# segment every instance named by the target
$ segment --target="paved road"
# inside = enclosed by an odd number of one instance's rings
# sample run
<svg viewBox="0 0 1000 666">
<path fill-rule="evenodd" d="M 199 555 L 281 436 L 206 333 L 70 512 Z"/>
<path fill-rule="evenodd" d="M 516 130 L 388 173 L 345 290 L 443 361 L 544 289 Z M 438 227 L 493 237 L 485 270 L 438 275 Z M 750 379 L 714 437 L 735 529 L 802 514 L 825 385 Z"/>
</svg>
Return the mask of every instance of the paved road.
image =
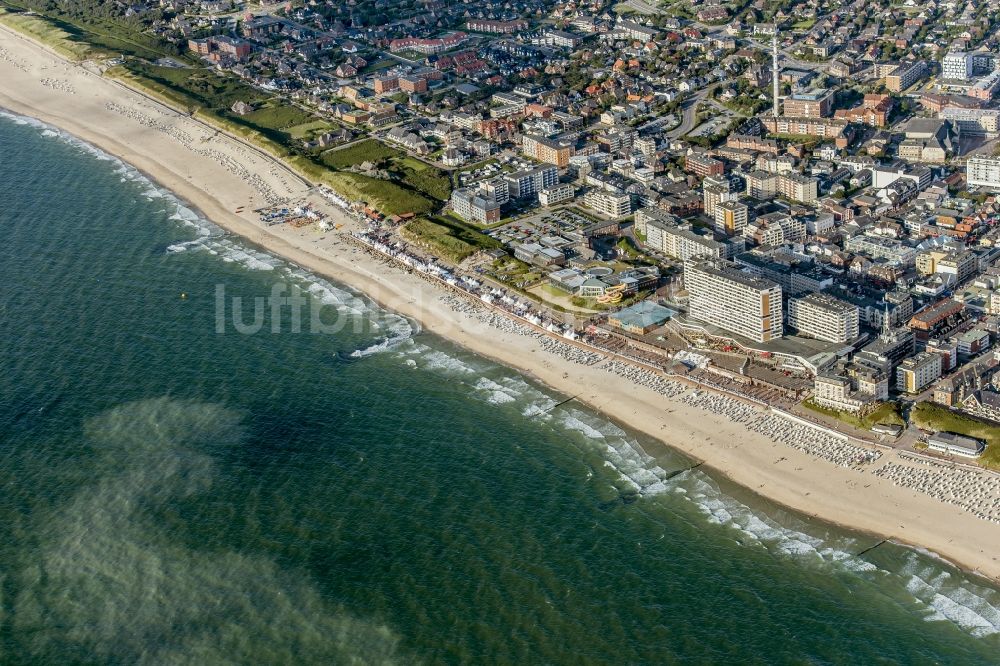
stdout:
<svg viewBox="0 0 1000 666">
<path fill-rule="evenodd" d="M 708 87 L 697 92 L 681 104 L 682 114 L 682 119 L 680 124 L 673 130 L 666 133 L 669 138 L 677 138 L 685 135 L 693 129 L 698 124 L 696 116 L 698 106 L 708 94 Z"/>
</svg>

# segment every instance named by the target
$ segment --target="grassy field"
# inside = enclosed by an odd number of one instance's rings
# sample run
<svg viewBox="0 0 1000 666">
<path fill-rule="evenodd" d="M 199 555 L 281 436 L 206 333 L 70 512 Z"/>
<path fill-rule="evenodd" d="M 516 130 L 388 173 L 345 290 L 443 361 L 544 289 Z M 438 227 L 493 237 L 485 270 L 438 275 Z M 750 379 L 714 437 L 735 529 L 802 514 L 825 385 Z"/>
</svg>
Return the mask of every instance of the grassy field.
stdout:
<svg viewBox="0 0 1000 666">
<path fill-rule="evenodd" d="M 421 215 L 432 213 L 436 206 L 431 200 L 394 182 L 348 172 L 327 172 L 323 180 L 345 197 L 352 200 L 362 200 L 386 214 L 415 213 Z"/>
<path fill-rule="evenodd" d="M 205 108 L 219 113 L 226 112 L 238 101 L 249 103 L 263 104 L 269 99 L 264 94 L 234 77 L 219 75 L 209 69 L 201 68 L 179 68 L 163 67 L 131 60 L 125 67 L 133 79 L 144 79 L 153 83 L 172 97 L 183 100 L 188 108 Z"/>
<path fill-rule="evenodd" d="M 273 102 L 241 116 L 241 120 L 251 125 L 272 130 L 286 130 L 293 127 L 311 124 L 317 122 L 317 117 L 297 107 L 284 103 L 277 103 Z"/>
<path fill-rule="evenodd" d="M 46 45 L 67 59 L 78 61 L 94 56 L 96 52 L 87 44 L 78 40 L 74 34 L 50 21 L 36 15 L 29 15 L 10 12 L 0 7 L 0 22 L 7 26 L 32 38 Z"/>
<path fill-rule="evenodd" d="M 395 161 L 394 174 L 411 187 L 439 201 L 447 201 L 451 194 L 451 178 L 447 173 L 412 157 L 405 157 Z"/>
<path fill-rule="evenodd" d="M 76 60 L 123 55 L 129 55 L 152 60 L 167 56 L 178 57 L 178 52 L 174 47 L 125 20 L 116 20 L 95 14 L 84 18 L 73 16 L 63 10 L 60 3 L 23 3 L 12 0 L 0 0 L 0 10 L 6 5 L 8 17 L 15 17 L 10 20 L 1 20 L 10 26 L 46 44 L 65 57 Z M 26 10 L 38 12 L 34 14 L 19 13 Z"/>
<path fill-rule="evenodd" d="M 481 250 L 500 247 L 500 243 L 469 226 L 445 218 L 435 217 L 433 218 L 419 218 L 407 223 L 403 229 L 404 235 L 412 241 L 455 263 L 459 262 Z"/>
<path fill-rule="evenodd" d="M 380 163 L 400 157 L 403 153 L 375 139 L 367 139 L 343 148 L 335 148 L 322 154 L 321 159 L 324 164 L 335 169 L 345 169 L 365 162 Z"/>
<path fill-rule="evenodd" d="M 976 419 L 953 411 L 943 406 L 928 402 L 921 402 L 914 406 L 910 413 L 911 422 L 922 429 L 932 431 L 945 431 L 957 433 L 980 439 L 986 442 L 987 448 L 979 460 L 982 465 L 995 469 L 1000 469 L 1000 426 Z"/>
<path fill-rule="evenodd" d="M 323 120 L 314 120 L 288 127 L 285 131 L 293 138 L 299 140 L 307 139 L 332 130 L 336 128 L 330 123 Z"/>
<path fill-rule="evenodd" d="M 448 174 L 376 139 L 367 139 L 342 149 L 333 149 L 322 154 L 321 159 L 324 164 L 335 169 L 341 170 L 369 161 L 387 169 L 400 183 L 421 194 L 441 202 L 446 201 L 451 195 L 451 180 Z"/>
<path fill-rule="evenodd" d="M 847 424 L 863 430 L 869 430 L 876 425 L 896 425 L 905 426 L 905 421 L 900 413 L 898 403 L 888 402 L 882 404 L 872 412 L 862 417 L 849 412 L 838 411 L 815 404 L 811 398 L 801 403 L 805 408 L 837 419 Z"/>
</svg>

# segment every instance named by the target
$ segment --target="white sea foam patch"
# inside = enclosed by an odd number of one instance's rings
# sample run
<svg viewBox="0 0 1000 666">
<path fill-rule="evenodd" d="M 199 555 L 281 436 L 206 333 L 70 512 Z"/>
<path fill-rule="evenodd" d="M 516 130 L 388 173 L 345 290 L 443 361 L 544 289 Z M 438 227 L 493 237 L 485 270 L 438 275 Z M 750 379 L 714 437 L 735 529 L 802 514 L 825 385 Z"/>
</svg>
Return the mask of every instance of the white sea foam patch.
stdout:
<svg viewBox="0 0 1000 666">
<path fill-rule="evenodd" d="M 264 653 L 274 663 L 387 663 L 399 657 L 399 637 L 387 627 L 352 616 L 333 606 L 301 574 L 285 572 L 276 562 L 264 556 L 228 550 L 220 542 L 199 550 L 172 531 L 179 528 L 154 519 L 159 507 L 167 508 L 188 497 L 212 497 L 217 476 L 212 458 L 204 451 L 243 446 L 245 432 L 238 414 L 214 404 L 156 398 L 123 405 L 88 422 L 83 430 L 96 457 L 94 475 L 70 501 L 37 518 L 32 530 L 39 540 L 25 569 L 6 573 L 16 592 L 8 605 L 12 630 L 31 636 L 21 643 L 23 660 L 48 663 L 54 654 L 65 654 L 70 636 L 74 652 L 101 663 L 168 664 L 191 663 L 256 663 Z"/>
<path fill-rule="evenodd" d="M 409 342 L 411 339 L 410 333 L 383 338 L 379 341 L 367 347 L 353 351 L 350 355 L 353 358 L 362 358 L 392 350 L 402 344 Z"/>
<path fill-rule="evenodd" d="M 489 370 L 489 366 L 478 363 L 470 358 L 466 359 L 433 348 L 421 343 L 417 343 L 396 349 L 403 361 L 413 360 L 418 368 L 426 370 L 442 375 L 467 381 L 470 376 L 479 375 Z"/>
<path fill-rule="evenodd" d="M 516 402 L 519 396 L 513 390 L 509 389 L 486 377 L 480 377 L 474 385 L 474 388 L 486 395 L 486 399 L 489 403 L 498 405 Z"/>
<path fill-rule="evenodd" d="M 940 568 L 936 562 L 925 560 L 921 562 L 918 555 L 911 554 L 902 575 L 906 578 L 906 588 L 927 610 L 926 621 L 950 621 L 974 636 L 982 637 L 1000 634 L 1000 595 L 997 591 L 977 585 L 958 573 L 954 574 Z"/>
<path fill-rule="evenodd" d="M 371 324 L 374 329 L 384 331 L 386 335 L 367 347 L 353 351 L 350 356 L 354 358 L 362 358 L 396 349 L 403 345 L 412 344 L 412 338 L 419 330 L 419 324 L 395 313 L 379 309 L 374 311 L 371 316 Z"/>
<path fill-rule="evenodd" d="M 647 453 L 637 441 L 623 430 L 611 422 L 599 416 L 571 407 L 545 411 L 534 416 L 538 419 L 548 420 L 558 427 L 581 434 L 588 441 L 600 450 L 605 460 L 605 465 L 616 471 L 620 478 L 636 492 L 644 496 L 661 494 L 667 490 L 667 471 L 657 464 L 655 459 Z"/>
<path fill-rule="evenodd" d="M 690 501 L 713 523 L 733 528 L 743 534 L 740 542 L 758 544 L 775 553 L 811 562 L 826 564 L 857 572 L 875 571 L 877 567 L 853 554 L 862 548 L 854 539 L 845 538 L 834 543 L 781 524 L 755 512 L 749 507 L 722 492 L 712 479 L 699 471 L 692 471 L 678 477 L 677 490 Z"/>
<path fill-rule="evenodd" d="M 217 250 L 223 261 L 238 264 L 249 270 L 262 271 L 271 271 L 284 263 L 281 259 L 267 253 L 252 249 L 237 240 L 226 238 L 222 238 L 205 243 L 210 247 Z"/>
</svg>

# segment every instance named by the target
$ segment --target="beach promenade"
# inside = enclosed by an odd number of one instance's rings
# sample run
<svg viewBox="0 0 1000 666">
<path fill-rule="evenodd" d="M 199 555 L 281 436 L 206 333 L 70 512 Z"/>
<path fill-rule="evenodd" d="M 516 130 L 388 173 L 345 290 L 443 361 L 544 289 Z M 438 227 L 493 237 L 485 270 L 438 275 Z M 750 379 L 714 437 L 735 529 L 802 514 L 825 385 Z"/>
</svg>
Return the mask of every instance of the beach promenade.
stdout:
<svg viewBox="0 0 1000 666">
<path fill-rule="evenodd" d="M 679 450 L 758 493 L 805 514 L 926 548 L 986 576 L 1000 580 L 1000 489 L 996 476 L 985 472 L 957 472 L 946 465 L 935 466 L 898 452 L 875 450 L 784 418 L 737 398 L 687 384 L 621 360 L 598 358 L 580 347 L 554 339 L 409 270 L 378 252 L 360 247 L 350 234 L 363 229 L 287 168 L 260 151 L 57 56 L 21 36 L 0 27 L 0 106 L 58 127 L 135 166 L 191 204 L 218 225 L 309 270 L 355 287 L 386 307 L 419 321 L 423 327 L 481 354 L 530 374 L 541 382 Z M 281 201 L 309 202 L 345 226 L 323 234 L 312 227 L 262 226 L 252 210 Z M 636 482 L 638 492 L 651 492 L 668 478 Z"/>
</svg>

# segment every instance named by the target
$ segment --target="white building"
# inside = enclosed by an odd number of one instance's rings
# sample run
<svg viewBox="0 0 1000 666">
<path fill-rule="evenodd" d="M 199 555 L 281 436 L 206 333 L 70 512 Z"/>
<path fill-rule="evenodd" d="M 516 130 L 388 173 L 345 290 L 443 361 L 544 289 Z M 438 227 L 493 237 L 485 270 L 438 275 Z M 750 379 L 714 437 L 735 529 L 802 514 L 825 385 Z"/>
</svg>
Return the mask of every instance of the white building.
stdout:
<svg viewBox="0 0 1000 666">
<path fill-rule="evenodd" d="M 567 183 L 562 183 L 544 189 L 539 192 L 539 201 L 541 205 L 546 207 L 572 200 L 574 196 L 574 189 L 572 185 Z"/>
<path fill-rule="evenodd" d="M 965 52 L 949 52 L 942 60 L 942 79 L 967 81 L 971 79 L 973 74 L 973 59 L 969 53 Z"/>
<path fill-rule="evenodd" d="M 983 441 L 949 432 L 939 432 L 928 438 L 928 449 L 950 455 L 959 455 L 964 457 L 975 458 L 979 457 L 985 449 L 985 445 Z"/>
<path fill-rule="evenodd" d="M 681 226 L 657 219 L 651 219 L 647 224 L 646 246 L 667 255 L 684 261 L 697 258 L 715 258 L 724 259 L 729 257 L 731 246 L 714 240 L 709 234 L 705 236 L 694 233 L 687 225 Z"/>
<path fill-rule="evenodd" d="M 838 343 L 844 343 L 858 338 L 860 316 L 858 307 L 852 304 L 822 293 L 812 293 L 801 297 L 790 299 L 788 303 L 788 325 L 797 330 L 799 334 L 826 341 Z"/>
<path fill-rule="evenodd" d="M 699 260 L 685 263 L 684 270 L 685 286 L 689 294 L 688 311 L 692 318 L 708 323 L 756 342 L 766 342 L 782 337 L 782 288 L 772 281 L 756 277 L 742 271 L 729 262 L 713 260 Z"/>
<path fill-rule="evenodd" d="M 967 183 L 971 186 L 981 186 L 993 189 L 1000 189 L 1000 157 L 979 156 L 970 157 L 967 163 Z"/>
<path fill-rule="evenodd" d="M 584 204 L 590 208 L 610 218 L 618 218 L 625 217 L 631 214 L 633 209 L 633 197 L 629 194 L 618 194 L 596 190 L 590 190 L 584 196 Z"/>
<path fill-rule="evenodd" d="M 521 199 L 536 196 L 542 190 L 558 183 L 558 169 L 554 166 L 542 166 L 532 169 L 525 170 L 509 174 L 506 178 L 509 190 L 509 198 L 514 199 Z"/>
</svg>

